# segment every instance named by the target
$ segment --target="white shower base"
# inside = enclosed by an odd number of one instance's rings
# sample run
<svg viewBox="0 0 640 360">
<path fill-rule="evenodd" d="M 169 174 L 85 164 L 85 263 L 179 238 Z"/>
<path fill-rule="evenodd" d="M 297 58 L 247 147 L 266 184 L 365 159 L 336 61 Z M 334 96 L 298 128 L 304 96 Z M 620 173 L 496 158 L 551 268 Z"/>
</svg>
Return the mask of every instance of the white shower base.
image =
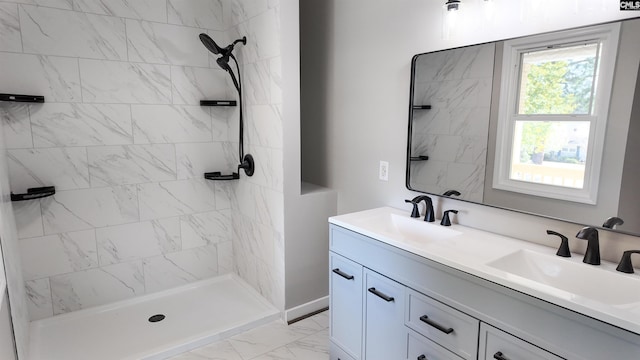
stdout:
<svg viewBox="0 0 640 360">
<path fill-rule="evenodd" d="M 163 359 L 236 334 L 253 327 L 268 323 L 280 317 L 280 313 L 254 290 L 235 275 L 226 275 L 161 292 L 32 322 L 31 327 L 30 360 L 114 360 Z M 154 314 L 163 314 L 167 317 L 160 322 L 152 323 L 147 319 Z"/>
</svg>

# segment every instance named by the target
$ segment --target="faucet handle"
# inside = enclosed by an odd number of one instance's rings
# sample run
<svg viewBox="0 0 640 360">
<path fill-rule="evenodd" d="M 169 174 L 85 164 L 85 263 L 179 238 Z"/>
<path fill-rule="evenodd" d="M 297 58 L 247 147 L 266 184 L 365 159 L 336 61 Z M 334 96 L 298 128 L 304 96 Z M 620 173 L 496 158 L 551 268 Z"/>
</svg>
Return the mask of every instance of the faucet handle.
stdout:
<svg viewBox="0 0 640 360">
<path fill-rule="evenodd" d="M 634 273 L 634 269 L 631 260 L 631 255 L 635 253 L 640 255 L 640 250 L 630 250 L 622 252 L 624 253 L 616 269 L 618 271 L 626 273 Z"/>
<path fill-rule="evenodd" d="M 555 235 L 561 238 L 561 244 L 556 254 L 557 256 L 566 257 L 571 257 L 571 254 L 569 248 L 568 242 L 568 238 L 565 236 L 557 232 L 550 230 L 546 230 L 547 234 L 551 235 Z"/>
<path fill-rule="evenodd" d="M 445 226 L 451 226 L 451 223 L 449 215 L 450 212 L 456 214 L 459 212 L 456 210 L 446 210 L 448 211 L 444 211 L 442 221 L 441 219 L 440 225 Z"/>
<path fill-rule="evenodd" d="M 406 204 L 407 203 L 411 203 L 413 206 L 412 212 L 411 214 L 411 218 L 416 218 L 420 217 L 420 215 L 417 202 L 411 200 L 405 199 Z"/>
</svg>

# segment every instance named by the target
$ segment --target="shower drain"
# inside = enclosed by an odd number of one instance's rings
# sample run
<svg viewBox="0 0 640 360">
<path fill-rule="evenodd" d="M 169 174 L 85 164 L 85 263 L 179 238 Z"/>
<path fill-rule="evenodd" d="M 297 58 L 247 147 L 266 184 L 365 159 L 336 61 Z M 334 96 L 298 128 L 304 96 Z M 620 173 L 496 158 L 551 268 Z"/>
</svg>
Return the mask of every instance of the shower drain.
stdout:
<svg viewBox="0 0 640 360">
<path fill-rule="evenodd" d="M 153 323 L 161 321 L 165 319 L 165 315 L 161 314 L 157 314 L 150 317 L 149 317 L 148 321 Z"/>
</svg>

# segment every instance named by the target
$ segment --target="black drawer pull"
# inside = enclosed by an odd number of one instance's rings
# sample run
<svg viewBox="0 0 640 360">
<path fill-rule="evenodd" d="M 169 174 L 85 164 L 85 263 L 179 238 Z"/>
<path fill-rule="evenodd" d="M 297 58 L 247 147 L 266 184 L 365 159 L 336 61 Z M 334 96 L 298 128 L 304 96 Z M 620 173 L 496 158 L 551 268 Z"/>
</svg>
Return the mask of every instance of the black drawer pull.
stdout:
<svg viewBox="0 0 640 360">
<path fill-rule="evenodd" d="M 348 280 L 353 280 L 355 276 L 347 274 L 343 272 L 338 268 L 335 269 L 332 270 L 332 271 L 342 277 Z"/>
<path fill-rule="evenodd" d="M 499 351 L 494 354 L 493 358 L 497 360 L 509 360 L 508 358 L 504 356 L 502 352 Z"/>
<path fill-rule="evenodd" d="M 428 360 L 424 354 L 419 356 L 418 355 L 417 360 Z"/>
<path fill-rule="evenodd" d="M 421 321 L 445 333 L 445 334 L 449 334 L 453 332 L 455 330 L 452 328 L 446 328 L 443 326 L 429 319 L 427 315 L 424 315 L 420 317 Z"/>
<path fill-rule="evenodd" d="M 368 291 L 379 297 L 388 302 L 393 302 L 394 300 L 394 298 L 387 295 L 378 291 L 373 287 L 371 288 L 369 288 Z"/>
</svg>

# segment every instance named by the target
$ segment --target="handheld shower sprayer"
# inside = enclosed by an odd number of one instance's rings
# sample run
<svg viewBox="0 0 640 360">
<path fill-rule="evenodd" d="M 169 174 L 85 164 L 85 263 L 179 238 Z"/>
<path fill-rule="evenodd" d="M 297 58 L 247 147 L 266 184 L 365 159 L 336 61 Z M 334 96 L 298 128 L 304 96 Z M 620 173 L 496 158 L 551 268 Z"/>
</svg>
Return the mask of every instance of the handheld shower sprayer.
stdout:
<svg viewBox="0 0 640 360">
<path fill-rule="evenodd" d="M 239 157 L 240 163 L 237 169 L 243 169 L 248 176 L 252 176 L 254 172 L 255 166 L 253 158 L 250 154 L 244 154 L 243 143 L 243 118 L 241 74 L 238 62 L 233 53 L 235 45 L 239 43 L 246 45 L 247 40 L 245 36 L 234 41 L 226 47 L 222 48 L 207 34 L 201 33 L 199 37 L 204 46 L 212 53 L 221 56 L 216 61 L 219 67 L 224 70 L 229 74 L 238 93 L 239 97 Z M 237 78 L 229 63 L 230 57 L 236 63 Z"/>
</svg>

